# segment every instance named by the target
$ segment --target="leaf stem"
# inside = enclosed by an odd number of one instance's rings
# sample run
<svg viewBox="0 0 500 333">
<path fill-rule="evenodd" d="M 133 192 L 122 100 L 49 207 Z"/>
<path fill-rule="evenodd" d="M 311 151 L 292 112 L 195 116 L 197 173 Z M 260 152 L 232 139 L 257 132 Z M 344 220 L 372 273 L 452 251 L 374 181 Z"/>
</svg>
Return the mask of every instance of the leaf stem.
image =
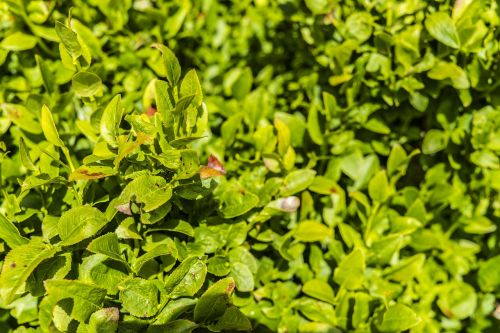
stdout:
<svg viewBox="0 0 500 333">
<path fill-rule="evenodd" d="M 368 246 L 372 245 L 368 243 L 372 243 L 370 242 L 368 242 L 368 238 L 370 235 L 373 224 L 373 221 L 378 212 L 380 208 L 380 204 L 379 202 L 375 202 L 375 203 L 368 218 L 368 219 L 364 235 L 365 244 Z"/>
<path fill-rule="evenodd" d="M 71 174 L 75 169 L 74 165 L 73 165 L 71 157 L 69 153 L 69 151 L 65 146 L 60 148 L 62 149 L 64 155 L 65 155 L 67 161 Z"/>
</svg>

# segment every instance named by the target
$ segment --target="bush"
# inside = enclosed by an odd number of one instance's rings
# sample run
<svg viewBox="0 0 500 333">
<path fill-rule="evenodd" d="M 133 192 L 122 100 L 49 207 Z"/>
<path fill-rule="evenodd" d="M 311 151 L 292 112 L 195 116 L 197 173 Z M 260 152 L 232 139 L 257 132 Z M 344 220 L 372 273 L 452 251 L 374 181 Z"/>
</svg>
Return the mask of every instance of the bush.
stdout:
<svg viewBox="0 0 500 333">
<path fill-rule="evenodd" d="M 500 215 L 500 93 L 499 6 L 495 0 L 430 1 L 243 0 L 239 1 L 96 0 L 52 1 L 6 0 L 0 4 L 0 186 L 2 196 L 0 210 L 0 328 L 2 332 L 217 332 L 222 331 L 291 332 L 497 332 L 499 328 L 500 260 L 498 223 Z"/>
</svg>

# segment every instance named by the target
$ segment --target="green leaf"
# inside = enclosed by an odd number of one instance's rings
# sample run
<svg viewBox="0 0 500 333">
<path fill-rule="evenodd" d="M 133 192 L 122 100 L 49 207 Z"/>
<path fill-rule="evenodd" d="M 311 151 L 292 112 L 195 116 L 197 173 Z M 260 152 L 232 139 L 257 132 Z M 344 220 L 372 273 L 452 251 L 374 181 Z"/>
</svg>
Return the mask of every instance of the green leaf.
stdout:
<svg viewBox="0 0 500 333">
<path fill-rule="evenodd" d="M 117 138 L 119 126 L 122 118 L 123 112 L 121 105 L 121 95 L 116 95 L 108 104 L 104 110 L 100 120 L 100 133 L 105 142 L 113 147 L 117 146 L 116 138 Z"/>
<path fill-rule="evenodd" d="M 82 71 L 75 74 L 72 78 L 72 85 L 73 89 L 78 96 L 83 97 L 91 97 L 98 94 L 102 91 L 102 82 L 100 77 L 93 73 L 89 72 Z"/>
<path fill-rule="evenodd" d="M 429 33 L 433 37 L 440 42 L 450 47 L 455 48 L 460 48 L 460 40 L 453 21 L 446 12 L 435 12 L 428 16 L 425 22 L 425 26 Z"/>
<path fill-rule="evenodd" d="M 200 105 L 203 99 L 203 95 L 202 90 L 196 71 L 192 69 L 188 71 L 182 80 L 180 87 L 180 97 L 192 96 L 196 96 L 193 98 L 193 104 L 197 106 Z"/>
<path fill-rule="evenodd" d="M 144 204 L 143 208 L 145 212 L 149 212 L 158 208 L 167 202 L 172 196 L 172 188 L 163 177 L 147 175 L 142 175 L 128 183 L 119 196 L 117 205 L 126 204 L 134 200 L 136 202 Z"/>
<path fill-rule="evenodd" d="M 472 286 L 463 282 L 454 281 L 445 285 L 441 289 L 437 303 L 442 313 L 443 313 L 448 317 L 455 318 L 461 320 L 471 317 L 474 313 L 478 302 L 476 292 Z"/>
<path fill-rule="evenodd" d="M 322 131 L 320 126 L 318 112 L 314 106 L 309 109 L 309 113 L 307 117 L 307 130 L 308 130 L 312 140 L 318 145 L 322 145 L 324 143 L 323 136 L 323 131 Z"/>
<path fill-rule="evenodd" d="M 498 292 L 500 289 L 500 255 L 491 258 L 485 261 L 480 264 L 478 273 L 477 278 L 478 283 L 481 289 L 485 292 Z"/>
<path fill-rule="evenodd" d="M 321 280 L 313 279 L 308 281 L 304 284 L 302 289 L 303 293 L 307 295 L 326 302 L 331 304 L 335 304 L 336 302 L 333 290 L 329 284 Z"/>
<path fill-rule="evenodd" d="M 0 215 L 0 239 L 2 240 L 12 249 L 29 242 L 29 240 L 21 235 L 19 231 L 14 224 L 1 214 Z"/>
<path fill-rule="evenodd" d="M 293 237 L 297 240 L 303 242 L 309 242 L 324 241 L 329 239 L 334 235 L 331 229 L 325 225 L 319 222 L 312 220 L 307 220 L 299 223 L 293 231 Z"/>
<path fill-rule="evenodd" d="M 90 317 L 88 327 L 88 333 L 94 333 L 115 332 L 118 328 L 119 313 L 119 309 L 115 307 L 111 307 L 109 308 L 104 308 L 97 311 L 93 313 Z"/>
<path fill-rule="evenodd" d="M 228 183 L 218 187 L 216 190 L 216 194 L 220 202 L 219 205 L 219 209 L 225 218 L 233 218 L 247 213 L 259 203 L 259 197 L 255 194 L 245 189 L 239 183 L 233 182 L 235 183 Z"/>
<path fill-rule="evenodd" d="M 55 30 L 61 42 L 65 49 L 74 61 L 82 54 L 82 48 L 77 38 L 77 34 L 72 30 L 62 23 L 56 20 Z"/>
<path fill-rule="evenodd" d="M 425 154 L 434 154 L 446 148 L 448 139 L 445 133 L 441 130 L 431 129 L 425 134 L 424 139 L 422 145 L 422 152 Z"/>
<path fill-rule="evenodd" d="M 161 256 L 172 255 L 176 258 L 176 249 L 169 243 L 163 244 L 157 246 L 151 250 L 136 259 L 133 263 L 132 268 L 136 273 L 139 272 L 142 267 L 149 261 L 157 257 Z"/>
<path fill-rule="evenodd" d="M 417 254 L 415 255 L 404 259 L 392 267 L 388 268 L 385 273 L 387 278 L 396 281 L 404 283 L 408 282 L 416 276 L 420 276 L 422 270 L 425 262 L 425 254 Z"/>
<path fill-rule="evenodd" d="M 388 158 L 387 165 L 387 172 L 389 176 L 390 176 L 394 174 L 399 170 L 401 170 L 403 166 L 407 163 L 407 160 L 408 156 L 405 150 L 398 144 L 397 144 L 393 146 L 393 147 Z"/>
<path fill-rule="evenodd" d="M 87 247 L 87 250 L 94 253 L 99 253 L 105 255 L 110 258 L 117 261 L 125 262 L 121 255 L 119 247 L 118 236 L 114 233 L 108 233 L 101 236 L 91 241 Z"/>
<path fill-rule="evenodd" d="M 289 129 L 283 121 L 275 117 L 274 121 L 274 125 L 277 131 L 278 143 L 278 153 L 283 156 L 287 152 L 291 142 L 291 134 Z"/>
<path fill-rule="evenodd" d="M 305 0 L 305 3 L 308 9 L 314 14 L 320 14 L 325 13 L 327 8 L 328 8 L 329 2 L 328 0 Z"/>
<path fill-rule="evenodd" d="M 414 311 L 407 306 L 402 304 L 394 304 L 396 305 L 389 306 L 385 312 L 381 316 L 377 324 L 377 328 L 382 332 L 401 332 L 409 329 L 419 324 L 421 320 Z"/>
<path fill-rule="evenodd" d="M 185 259 L 167 278 L 165 282 L 165 287 L 171 298 L 176 298 L 184 296 L 194 296 L 204 283 L 207 271 L 205 263 L 197 257 L 192 256 Z"/>
<path fill-rule="evenodd" d="M 227 277 L 216 282 L 205 291 L 196 304 L 194 311 L 194 320 L 197 322 L 209 322 L 222 316 L 231 302 L 231 295 L 236 285 L 234 279 L 230 277 Z"/>
<path fill-rule="evenodd" d="M 188 298 L 181 298 L 169 301 L 167 304 L 155 318 L 155 319 L 149 327 L 146 333 L 161 333 L 165 331 L 163 327 L 168 323 L 172 321 L 177 318 L 184 313 L 192 310 L 197 302 L 196 300 Z"/>
<path fill-rule="evenodd" d="M 218 276 L 225 276 L 229 274 L 231 270 L 230 263 L 229 259 L 226 256 L 216 255 L 208 259 L 207 264 L 208 265 L 207 269 L 208 273 Z"/>
<path fill-rule="evenodd" d="M 176 86 L 180 80 L 181 70 L 180 65 L 178 60 L 174 53 L 167 47 L 163 45 L 159 44 L 154 44 L 153 47 L 157 48 L 162 54 L 162 61 L 165 68 L 166 74 L 167 79 L 171 86 Z"/>
<path fill-rule="evenodd" d="M 365 293 L 359 293 L 361 292 L 355 294 L 355 301 L 352 318 L 353 318 L 353 326 L 356 328 L 364 326 L 369 319 L 370 313 L 370 306 L 371 296 Z"/>
<path fill-rule="evenodd" d="M 306 189 L 313 181 L 316 174 L 316 171 L 309 169 L 303 169 L 301 170 L 295 170 L 291 172 L 285 177 L 281 191 L 281 196 L 289 196 L 302 191 Z"/>
<path fill-rule="evenodd" d="M 41 262 L 54 256 L 57 251 L 52 245 L 44 243 L 40 238 L 34 238 L 27 243 L 19 245 L 14 248 L 6 255 L 0 275 L 0 295 L 5 303 L 9 303 L 13 301 L 16 293 L 26 281 L 30 275 Z"/>
<path fill-rule="evenodd" d="M 359 289 L 363 284 L 364 279 L 365 263 L 365 256 L 364 252 L 360 249 L 356 249 L 348 255 L 344 257 L 337 267 L 334 272 L 334 281 L 340 285 L 350 290 Z"/>
<path fill-rule="evenodd" d="M 35 47 L 38 39 L 34 36 L 25 34 L 21 32 L 15 32 L 9 35 L 3 39 L 0 43 L 0 48 L 11 51 L 23 51 L 31 49 Z"/>
<path fill-rule="evenodd" d="M 208 326 L 210 330 L 218 332 L 222 330 L 231 331 L 251 331 L 252 327 L 251 323 L 247 317 L 235 306 L 230 306 L 219 319 L 215 323 Z"/>
<path fill-rule="evenodd" d="M 58 224 L 58 232 L 64 246 L 72 245 L 80 242 L 97 234 L 108 222 L 104 214 L 96 208 L 87 206 L 78 207 L 72 208 L 65 212 L 61 217 Z"/>
<path fill-rule="evenodd" d="M 26 287 L 30 292 L 34 296 L 43 296 L 46 292 L 44 282 L 49 279 L 64 279 L 68 274 L 71 271 L 72 257 L 70 252 L 61 254 L 46 260 L 34 270 L 27 282 Z"/>
<path fill-rule="evenodd" d="M 64 142 L 60 138 L 52 116 L 52 113 L 46 105 L 43 105 L 41 112 L 41 124 L 43 133 L 48 142 L 58 147 L 64 147 Z"/>
<path fill-rule="evenodd" d="M 25 107 L 21 105 L 5 103 L 1 103 L 0 106 L 1 109 L 7 116 L 11 121 L 25 131 L 32 134 L 38 134 L 42 133 L 42 129 L 38 117 L 36 116 Z"/>
<path fill-rule="evenodd" d="M 296 300 L 292 303 L 296 308 L 303 315 L 308 319 L 315 322 L 319 322 L 327 324 L 334 326 L 338 326 L 337 318 L 333 305 L 310 298 L 303 297 Z"/>
<path fill-rule="evenodd" d="M 138 278 L 130 278 L 125 281 L 119 286 L 120 292 L 119 298 L 122 303 L 123 308 L 132 315 L 141 318 L 154 316 L 158 310 L 158 289 L 154 282 Z"/>
<path fill-rule="evenodd" d="M 127 272 L 121 263 L 109 260 L 107 256 L 100 254 L 95 254 L 84 257 L 79 267 L 79 280 L 97 285 L 98 285 L 106 289 L 108 294 L 115 295 L 118 293 L 118 285 L 128 277 Z"/>
<path fill-rule="evenodd" d="M 249 267 L 245 264 L 240 262 L 235 262 L 237 263 L 232 264 L 231 271 L 231 275 L 234 279 L 238 291 L 245 292 L 251 292 L 254 288 L 254 280 L 252 272 Z"/>
<path fill-rule="evenodd" d="M 156 326 L 156 325 L 150 327 L 147 332 L 150 333 L 157 332 L 186 333 L 190 333 L 199 326 L 195 323 L 185 319 L 178 319 L 170 322 L 166 324 Z"/>
<path fill-rule="evenodd" d="M 466 71 L 457 65 L 456 64 L 442 61 L 439 61 L 427 74 L 429 78 L 436 80 L 444 80 L 449 79 L 453 87 L 457 89 L 468 89 L 470 86 L 470 82 L 468 77 Z"/>
<path fill-rule="evenodd" d="M 45 88 L 49 94 L 53 93 L 56 89 L 56 84 L 54 75 L 47 64 L 40 56 L 36 55 L 35 58 L 42 77 Z"/>
<path fill-rule="evenodd" d="M 24 142 L 24 138 L 20 138 L 20 149 L 21 161 L 24 167 L 29 170 L 32 171 L 36 171 L 37 169 L 30 157 L 29 152 Z"/>
<path fill-rule="evenodd" d="M 92 313 L 100 309 L 106 295 L 106 290 L 90 284 L 74 280 L 58 280 L 53 279 L 45 281 L 45 287 L 49 295 L 58 299 L 58 300 L 71 299 L 73 302 L 71 309 L 71 317 L 79 321 L 87 321 Z"/>
<path fill-rule="evenodd" d="M 388 199 L 390 189 L 385 170 L 380 170 L 370 181 L 368 187 L 368 191 L 370 196 L 373 201 L 380 202 L 384 202 Z"/>
</svg>

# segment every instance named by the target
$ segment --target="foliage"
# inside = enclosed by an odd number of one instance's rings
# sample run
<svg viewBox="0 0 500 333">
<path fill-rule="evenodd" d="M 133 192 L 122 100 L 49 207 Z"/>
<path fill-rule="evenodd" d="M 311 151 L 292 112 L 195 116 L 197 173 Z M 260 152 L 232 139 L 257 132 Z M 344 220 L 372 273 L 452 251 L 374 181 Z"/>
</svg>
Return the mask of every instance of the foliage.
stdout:
<svg viewBox="0 0 500 333">
<path fill-rule="evenodd" d="M 494 314 L 500 294 L 500 194 L 500 91 L 499 6 L 495 0 L 419 1 L 251 0 L 235 1 L 99 0 L 47 1 L 6 0 L 0 3 L 0 180 L 1 195 L 0 216 L 0 328 L 2 332 L 211 332 L 229 331 L 282 332 L 497 332 L 500 326 Z"/>
</svg>

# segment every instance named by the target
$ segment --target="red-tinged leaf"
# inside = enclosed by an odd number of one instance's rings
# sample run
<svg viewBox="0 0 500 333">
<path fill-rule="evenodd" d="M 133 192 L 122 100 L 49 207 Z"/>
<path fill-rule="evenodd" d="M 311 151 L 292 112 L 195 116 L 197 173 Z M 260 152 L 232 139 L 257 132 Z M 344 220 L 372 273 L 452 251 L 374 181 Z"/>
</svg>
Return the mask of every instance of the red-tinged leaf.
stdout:
<svg viewBox="0 0 500 333">
<path fill-rule="evenodd" d="M 116 174 L 116 171 L 109 167 L 93 166 L 89 167 L 84 165 L 78 168 L 72 172 L 69 176 L 69 181 L 82 180 L 94 180 L 104 178 Z"/>
<path fill-rule="evenodd" d="M 202 166 L 200 169 L 200 175 L 201 179 L 205 179 L 216 176 L 221 176 L 225 175 L 225 173 L 207 166 Z"/>
<path fill-rule="evenodd" d="M 151 106 L 146 110 L 146 115 L 150 117 L 153 117 L 154 115 L 157 111 L 157 109 L 155 107 Z"/>
<path fill-rule="evenodd" d="M 226 171 L 222 164 L 214 155 L 210 155 L 208 159 L 208 161 L 207 166 L 202 166 L 200 170 L 200 176 L 203 180 L 204 179 L 216 176 L 222 176 L 226 174 Z"/>
<path fill-rule="evenodd" d="M 115 208 L 120 212 L 126 215 L 132 215 L 131 206 L 130 208 L 130 203 L 124 203 L 126 204 L 117 205 Z"/>
<path fill-rule="evenodd" d="M 208 163 L 207 165 L 208 167 L 216 170 L 221 172 L 223 174 L 227 173 L 226 172 L 223 166 L 219 160 L 213 155 L 210 155 L 208 159 Z"/>
</svg>

